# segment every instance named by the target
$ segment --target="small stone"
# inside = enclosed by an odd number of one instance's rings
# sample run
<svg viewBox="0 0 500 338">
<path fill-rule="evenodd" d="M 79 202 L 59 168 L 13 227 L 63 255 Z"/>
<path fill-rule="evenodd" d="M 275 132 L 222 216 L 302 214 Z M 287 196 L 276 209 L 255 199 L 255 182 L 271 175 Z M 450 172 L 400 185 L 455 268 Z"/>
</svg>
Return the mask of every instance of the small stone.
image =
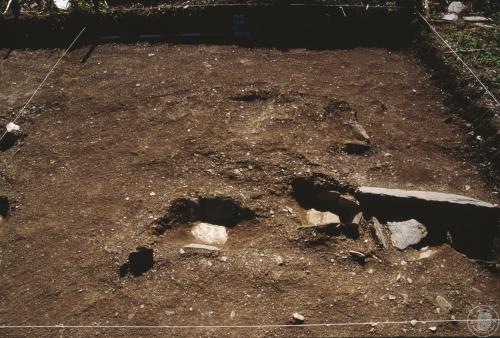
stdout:
<svg viewBox="0 0 500 338">
<path fill-rule="evenodd" d="M 191 234 L 199 241 L 206 244 L 213 245 L 223 245 L 228 241 L 228 236 L 226 231 L 226 227 L 207 223 L 200 222 L 194 226 L 191 230 Z"/>
<path fill-rule="evenodd" d="M 365 265 L 366 255 L 361 252 L 353 250 L 350 250 L 349 253 L 354 260 L 363 265 L 364 263 Z"/>
<path fill-rule="evenodd" d="M 459 14 L 464 11 L 465 7 L 465 6 L 462 2 L 458 1 L 454 1 L 450 3 L 448 7 L 448 12 L 451 13 Z"/>
<path fill-rule="evenodd" d="M 388 247 L 387 240 L 384 233 L 382 226 L 374 216 L 372 219 L 372 223 L 374 231 L 373 231 L 375 236 L 378 241 L 383 247 L 383 248 L 387 248 Z"/>
<path fill-rule="evenodd" d="M 319 226 L 336 225 L 341 223 L 340 220 L 339 216 L 330 212 L 321 212 L 314 209 L 311 209 L 307 211 L 306 217 L 307 221 L 307 225 L 312 226 Z"/>
<path fill-rule="evenodd" d="M 217 247 L 209 245 L 192 243 L 184 246 L 183 247 L 180 252 L 181 254 L 190 253 L 208 253 L 217 252 L 221 250 Z"/>
<path fill-rule="evenodd" d="M 415 327 L 417 323 L 417 320 L 414 319 L 410 321 L 410 323 L 412 327 Z"/>
<path fill-rule="evenodd" d="M 350 128 L 351 127 L 353 135 L 356 139 L 360 141 L 369 142 L 370 140 L 370 138 L 368 134 L 362 125 L 357 122 L 354 121 L 349 124 Z"/>
<path fill-rule="evenodd" d="M 429 330 L 433 332 L 436 332 L 437 331 L 437 327 L 436 326 L 433 326 L 429 327 Z"/>
<path fill-rule="evenodd" d="M 293 313 L 293 318 L 292 316 L 293 322 L 293 323 L 298 324 L 303 324 L 305 320 L 304 316 L 298 313 Z"/>
<path fill-rule="evenodd" d="M 393 245 L 398 249 L 403 250 L 410 246 L 420 243 L 420 241 L 426 237 L 428 233 L 426 228 L 424 225 L 413 219 L 401 222 L 388 222 L 388 227 L 391 233 L 391 240 Z"/>
<path fill-rule="evenodd" d="M 442 312 L 448 314 L 452 311 L 453 307 L 445 298 L 439 295 L 436 298 L 436 302 L 440 308 Z"/>
<path fill-rule="evenodd" d="M 395 300 L 396 298 L 397 297 L 393 295 L 389 295 L 388 298 L 390 300 Z"/>
<path fill-rule="evenodd" d="M 276 264 L 280 266 L 285 265 L 285 262 L 283 258 L 279 255 L 275 255 L 274 257 Z"/>
<path fill-rule="evenodd" d="M 152 193 L 151 191 L 149 195 L 151 196 L 155 196 L 156 194 L 156 193 L 152 191 Z"/>
<path fill-rule="evenodd" d="M 359 225 L 361 224 L 363 217 L 363 213 L 361 212 L 359 212 L 355 214 L 350 223 L 354 225 L 360 226 Z"/>
<path fill-rule="evenodd" d="M 437 250 L 427 248 L 427 249 L 422 251 L 419 255 L 417 259 L 419 260 L 428 258 L 432 257 L 436 252 L 437 254 Z"/>
<path fill-rule="evenodd" d="M 463 17 L 464 21 L 471 22 L 487 22 L 491 20 L 485 17 L 479 16 L 465 16 Z"/>
</svg>

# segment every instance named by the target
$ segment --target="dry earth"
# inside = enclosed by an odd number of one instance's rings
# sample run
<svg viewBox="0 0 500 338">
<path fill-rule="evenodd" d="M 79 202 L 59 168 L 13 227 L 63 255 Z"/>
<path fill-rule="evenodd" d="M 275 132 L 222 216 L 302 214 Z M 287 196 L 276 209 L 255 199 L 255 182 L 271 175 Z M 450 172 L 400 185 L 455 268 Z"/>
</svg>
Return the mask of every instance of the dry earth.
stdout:
<svg viewBox="0 0 500 338">
<path fill-rule="evenodd" d="M 444 105 L 447 94 L 435 86 L 426 70 L 410 51 L 366 48 L 343 50 L 284 50 L 207 45 L 128 44 L 99 45 L 86 59 L 87 47 L 70 52 L 19 122 L 27 136 L 0 154 L 0 194 L 10 198 L 12 215 L 0 225 L 0 325 L 240 325 L 289 323 L 295 311 L 305 316 L 305 323 L 373 322 L 464 318 L 477 304 L 488 304 L 498 309 L 499 275 L 470 260 L 446 243 L 430 248 L 436 253 L 428 259 L 418 259 L 421 250 L 379 250 L 366 228 L 356 240 L 340 234 L 319 243 L 306 242 L 299 231 L 305 210 L 292 196 L 292 181 L 316 173 L 328 181 L 339 180 L 345 188 L 366 185 L 458 193 L 497 203 L 497 192 L 491 191 L 471 157 L 466 135 L 471 128 Z M 470 335 L 465 322 L 437 324 L 387 324 L 333 327 L 206 329 L 3 329 L 1 335 L 86 336 L 98 334 L 109 336 L 259 336 Z M 177 198 L 229 196 L 256 215 L 229 229 L 229 240 L 218 255 L 181 254 L 178 249 L 192 241 L 185 224 L 155 236 L 150 225 L 168 212 L 170 203 Z M 5 57 L 0 62 L 0 123 L 7 123 L 26 100 L 60 54 L 61 50 L 0 50 Z M 120 268 L 138 245 L 154 249 L 154 266 L 139 277 L 119 276 Z M 371 135 L 371 149 L 363 155 L 346 154 L 343 143 L 354 138 L 348 123 L 356 119 Z M 377 254 L 362 266 L 349 256 L 348 250 L 373 251 Z M 437 312 L 438 294 L 454 305 L 451 313 Z"/>
</svg>

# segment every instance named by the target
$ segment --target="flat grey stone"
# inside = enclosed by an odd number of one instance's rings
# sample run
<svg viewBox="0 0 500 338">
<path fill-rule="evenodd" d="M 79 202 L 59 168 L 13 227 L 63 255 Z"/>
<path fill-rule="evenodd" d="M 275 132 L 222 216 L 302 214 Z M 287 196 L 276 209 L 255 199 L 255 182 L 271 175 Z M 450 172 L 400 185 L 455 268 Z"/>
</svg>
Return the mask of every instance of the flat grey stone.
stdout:
<svg viewBox="0 0 500 338">
<path fill-rule="evenodd" d="M 410 246 L 420 243 L 421 240 L 427 236 L 427 230 L 425 226 L 417 221 L 413 219 L 401 222 L 388 222 L 388 227 L 391 233 L 391 241 L 394 246 L 399 249 L 403 250 Z"/>
<path fill-rule="evenodd" d="M 374 216 L 372 219 L 372 222 L 374 230 L 374 234 L 376 237 L 379 243 L 385 248 L 389 247 L 388 246 L 386 237 L 383 230 L 382 226 L 379 222 Z"/>
<path fill-rule="evenodd" d="M 221 250 L 217 247 L 209 245 L 192 243 L 194 244 L 190 244 L 183 246 L 180 252 L 181 254 L 191 252 L 195 253 L 197 252 L 204 253 L 217 252 Z"/>
<path fill-rule="evenodd" d="M 469 197 L 453 194 L 425 191 L 418 191 L 397 189 L 393 189 L 374 187 L 361 187 L 357 190 L 360 194 L 400 198 L 405 199 L 416 199 L 431 202 L 438 202 L 461 205 L 468 205 L 489 208 L 495 208 L 498 206 Z"/>
</svg>

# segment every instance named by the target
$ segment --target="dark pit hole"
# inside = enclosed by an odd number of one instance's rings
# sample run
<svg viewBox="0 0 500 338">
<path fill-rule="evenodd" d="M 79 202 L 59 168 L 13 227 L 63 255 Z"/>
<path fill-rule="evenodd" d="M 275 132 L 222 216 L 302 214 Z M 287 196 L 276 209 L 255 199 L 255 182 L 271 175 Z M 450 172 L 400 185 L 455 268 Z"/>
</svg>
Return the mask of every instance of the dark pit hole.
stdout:
<svg viewBox="0 0 500 338">
<path fill-rule="evenodd" d="M 291 184 L 292 188 L 292 195 L 301 207 L 308 210 L 312 208 L 321 211 L 329 211 L 338 215 L 343 222 L 352 219 L 352 215 L 355 210 L 338 204 L 335 195 L 348 194 L 353 195 L 354 190 L 348 186 L 340 183 L 340 182 L 330 177 L 319 174 L 314 174 L 310 176 L 294 178 Z"/>
<path fill-rule="evenodd" d="M 271 91 L 265 90 L 251 90 L 242 94 L 231 97 L 232 100 L 237 101 L 251 102 L 252 101 L 263 101 L 268 100 L 277 96 L 279 96 L 277 94 Z"/>
<path fill-rule="evenodd" d="M 347 237 L 355 239 L 359 237 L 359 229 L 350 224 L 355 214 L 359 211 L 359 207 L 348 206 L 340 204 L 338 200 L 340 195 L 349 195 L 353 196 L 354 192 L 353 188 L 349 187 L 330 177 L 320 174 L 313 174 L 309 176 L 300 177 L 293 179 L 291 184 L 292 188 L 292 196 L 302 208 L 308 210 L 313 208 L 319 211 L 327 211 L 338 215 L 343 225 L 339 228 L 335 227 L 328 227 L 318 230 L 324 234 L 330 236 L 336 236 L 343 234 Z"/>
<path fill-rule="evenodd" d="M 145 247 L 138 247 L 135 252 L 130 253 L 128 258 L 128 262 L 120 266 L 119 272 L 119 276 L 122 277 L 126 276 L 129 273 L 136 277 L 140 276 L 144 273 L 151 269 L 154 263 L 153 250 Z"/>
<path fill-rule="evenodd" d="M 10 133 L 10 132 L 5 134 L 5 136 L 1 139 L 0 144 L 0 151 L 4 152 L 12 148 L 21 137 L 22 135 L 19 133 Z"/>
<path fill-rule="evenodd" d="M 251 210 L 240 205 L 240 203 L 229 197 L 223 196 L 218 196 L 214 197 L 186 198 L 177 199 L 172 202 L 166 215 L 162 217 L 154 222 L 154 229 L 157 234 L 161 234 L 172 227 L 198 221 L 230 227 L 234 227 L 239 223 L 245 220 L 250 220 L 256 217 L 255 213 Z"/>
<path fill-rule="evenodd" d="M 11 212 L 9 199 L 5 196 L 0 196 L 0 217 L 4 219 L 8 218 L 10 216 L 10 212 Z"/>
<path fill-rule="evenodd" d="M 481 208 L 471 205 L 456 205 L 448 203 L 423 201 L 418 199 L 405 199 L 386 196 L 372 196 L 359 194 L 357 197 L 366 220 L 374 216 L 382 223 L 394 221 L 405 221 L 411 219 L 415 219 L 426 226 L 428 234 L 415 248 L 420 248 L 424 246 L 433 246 L 450 243 L 453 248 L 471 258 L 488 259 L 495 257 L 495 237 L 498 242 L 498 228 L 499 216 L 498 208 Z"/>
<path fill-rule="evenodd" d="M 334 115 L 341 115 L 346 112 L 350 112 L 352 110 L 350 105 L 347 101 L 341 100 L 335 98 L 331 98 L 328 102 L 324 108 L 327 113 Z"/>
</svg>

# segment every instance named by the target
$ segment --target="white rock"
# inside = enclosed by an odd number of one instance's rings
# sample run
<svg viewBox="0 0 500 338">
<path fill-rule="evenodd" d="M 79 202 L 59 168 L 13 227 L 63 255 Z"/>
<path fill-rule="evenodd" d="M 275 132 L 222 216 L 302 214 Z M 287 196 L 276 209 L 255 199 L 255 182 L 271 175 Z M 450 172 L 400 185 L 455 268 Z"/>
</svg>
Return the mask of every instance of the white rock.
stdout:
<svg viewBox="0 0 500 338">
<path fill-rule="evenodd" d="M 452 1 L 448 7 L 448 11 L 449 13 L 453 13 L 460 14 L 465 9 L 465 5 L 462 2 L 458 1 Z"/>
<path fill-rule="evenodd" d="M 293 313 L 293 319 L 294 323 L 301 324 L 303 324 L 305 320 L 305 317 L 302 315 L 298 313 Z"/>
<path fill-rule="evenodd" d="M 70 1 L 68 0 L 53 0 L 54 4 L 58 9 L 63 10 L 68 10 L 70 6 Z"/>
<path fill-rule="evenodd" d="M 16 123 L 10 122 L 6 125 L 6 131 L 10 133 L 15 131 L 19 131 L 20 130 L 20 126 L 15 124 Z"/>
<path fill-rule="evenodd" d="M 414 319 L 410 321 L 411 326 L 414 326 L 412 327 L 416 326 L 417 322 L 418 321 Z"/>
<path fill-rule="evenodd" d="M 336 225 L 341 223 L 340 220 L 339 216 L 330 212 L 322 212 L 315 209 L 311 209 L 306 212 L 307 225 L 314 226 Z"/>
<path fill-rule="evenodd" d="M 199 241 L 206 244 L 215 245 L 223 245 L 228 241 L 228 236 L 226 231 L 226 227 L 207 223 L 200 222 L 192 227 L 191 234 Z"/>
<path fill-rule="evenodd" d="M 433 326 L 429 327 L 429 330 L 433 332 L 436 332 L 437 331 L 437 327 L 436 326 Z"/>
<path fill-rule="evenodd" d="M 417 221 L 413 219 L 401 222 L 388 222 L 388 227 L 391 233 L 391 240 L 393 245 L 397 248 L 403 250 L 412 245 L 418 244 L 421 240 L 427 236 L 427 230 L 425 226 Z"/>
<path fill-rule="evenodd" d="M 449 14 L 445 14 L 442 18 L 443 20 L 450 21 L 454 21 L 458 20 L 458 15 L 454 13 L 447 13 Z"/>
<path fill-rule="evenodd" d="M 419 255 L 417 259 L 419 260 L 428 258 L 432 257 L 436 252 L 437 254 L 437 250 L 429 249 L 422 251 Z"/>
</svg>

